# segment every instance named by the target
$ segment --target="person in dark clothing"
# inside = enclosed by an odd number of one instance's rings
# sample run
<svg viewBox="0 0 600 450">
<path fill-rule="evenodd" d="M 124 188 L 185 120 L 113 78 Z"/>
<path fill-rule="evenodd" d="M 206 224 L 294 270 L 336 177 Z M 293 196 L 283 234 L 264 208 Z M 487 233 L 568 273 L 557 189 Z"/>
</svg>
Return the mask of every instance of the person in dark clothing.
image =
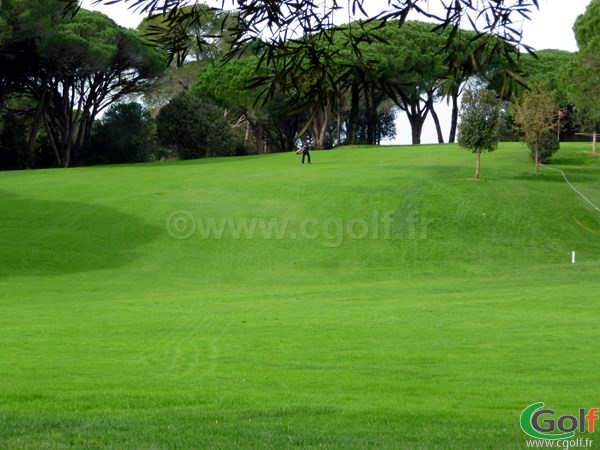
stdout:
<svg viewBox="0 0 600 450">
<path fill-rule="evenodd" d="M 311 158 L 308 145 L 305 145 L 305 146 L 302 152 L 302 164 L 304 164 L 305 157 L 308 157 L 308 164 L 311 164 Z"/>
<path fill-rule="evenodd" d="M 298 148 L 296 151 L 297 154 L 302 154 L 302 164 L 304 164 L 306 156 L 307 158 L 308 156 L 308 164 L 311 164 L 311 157 L 309 152 L 311 145 L 310 146 L 311 141 L 309 137 L 305 140 L 300 139 L 302 138 L 298 138 L 296 141 L 296 145 Z"/>
</svg>

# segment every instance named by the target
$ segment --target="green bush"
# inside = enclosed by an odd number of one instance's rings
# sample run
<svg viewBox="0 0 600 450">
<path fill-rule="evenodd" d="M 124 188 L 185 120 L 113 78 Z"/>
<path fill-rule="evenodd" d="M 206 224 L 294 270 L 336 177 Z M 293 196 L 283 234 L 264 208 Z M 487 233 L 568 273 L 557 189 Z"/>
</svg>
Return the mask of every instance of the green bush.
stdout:
<svg viewBox="0 0 600 450">
<path fill-rule="evenodd" d="M 107 111 L 101 121 L 96 123 L 92 134 L 92 138 L 85 155 L 85 159 L 88 164 L 109 164 L 143 162 L 148 161 L 150 157 L 156 150 L 156 144 L 153 121 L 148 110 L 137 102 L 112 105 Z"/>
<path fill-rule="evenodd" d="M 0 118 L 0 170 L 7 170 L 22 169 L 30 167 L 31 163 L 30 159 L 24 150 L 26 146 L 26 141 L 25 132 L 27 125 L 23 117 L 13 114 L 7 114 Z"/>
<path fill-rule="evenodd" d="M 164 107 L 160 111 L 156 119 L 158 137 L 161 144 L 175 150 L 181 159 L 193 159 L 208 156 L 230 156 L 236 154 L 236 146 L 231 132 L 231 128 L 224 116 L 224 110 L 210 100 L 194 94 L 184 92 L 173 99 Z"/>
<path fill-rule="evenodd" d="M 540 153 L 540 163 L 547 163 L 551 158 L 553 154 L 557 152 L 560 148 L 560 144 L 557 135 L 553 132 L 547 132 L 544 136 L 542 147 Z M 535 150 L 532 145 L 528 143 L 528 146 L 530 150 L 530 154 L 531 160 L 535 160 Z"/>
</svg>

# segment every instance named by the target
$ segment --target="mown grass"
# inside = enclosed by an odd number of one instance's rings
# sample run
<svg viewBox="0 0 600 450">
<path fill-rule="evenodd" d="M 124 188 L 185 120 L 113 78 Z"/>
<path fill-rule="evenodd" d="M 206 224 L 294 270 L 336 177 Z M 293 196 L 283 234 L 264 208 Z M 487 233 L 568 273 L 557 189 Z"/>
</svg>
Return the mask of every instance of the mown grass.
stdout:
<svg viewBox="0 0 600 450">
<path fill-rule="evenodd" d="M 301 447 L 352 448 L 525 448 L 525 436 L 518 425 L 520 411 L 539 400 L 562 415 L 598 405 L 600 286 L 600 214 L 570 189 L 559 173 L 544 168 L 536 175 L 522 144 L 505 144 L 495 153 L 482 156 L 482 181 L 473 183 L 474 157 L 453 145 L 351 149 L 313 153 L 313 164 L 302 166 L 294 154 L 106 167 L 0 173 L 0 363 L 0 448 L 262 448 Z M 587 144 L 564 144 L 553 162 L 591 202 L 600 205 L 600 161 L 584 153 Z M 229 230 L 219 239 L 202 237 L 201 225 L 211 218 L 235 223 L 256 218 L 289 222 L 282 238 L 260 234 L 236 239 Z M 186 239 L 176 239 L 189 230 L 185 221 L 173 223 L 173 218 L 193 217 L 197 229 Z M 386 235 L 382 219 L 391 217 L 391 235 Z M 355 239 L 363 223 L 370 227 L 365 237 Z M 572 250 L 577 251 L 577 264 L 570 264 Z"/>
</svg>

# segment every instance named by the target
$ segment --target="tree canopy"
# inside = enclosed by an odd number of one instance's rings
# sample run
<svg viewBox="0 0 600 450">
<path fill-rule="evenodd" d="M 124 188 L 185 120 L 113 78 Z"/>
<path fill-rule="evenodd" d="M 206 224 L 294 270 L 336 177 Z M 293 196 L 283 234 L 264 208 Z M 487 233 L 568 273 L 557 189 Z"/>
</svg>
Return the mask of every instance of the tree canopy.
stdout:
<svg viewBox="0 0 600 450">
<path fill-rule="evenodd" d="M 111 105 L 103 116 L 101 120 L 96 122 L 92 134 L 91 142 L 85 154 L 85 163 L 90 164 L 110 164 L 144 162 L 148 160 L 151 154 L 155 149 L 155 140 L 154 125 L 148 110 L 138 103 L 120 103 Z"/>
<path fill-rule="evenodd" d="M 93 11 L 82 10 L 74 17 L 66 17 L 61 14 L 60 4 L 53 0 L 7 0 L 5 4 L 10 13 L 11 34 L 5 41 L 0 53 L 10 64 L 2 65 L 3 93 L 10 91 L 22 96 L 30 103 L 31 123 L 27 147 L 30 154 L 40 129 L 43 124 L 58 165 L 67 167 L 79 156 L 85 142 L 89 139 L 95 118 L 103 109 L 130 94 L 140 92 L 164 70 L 165 60 L 160 53 L 145 43 L 135 31 L 120 27 L 104 14 Z"/>
<path fill-rule="evenodd" d="M 271 79 L 275 85 L 307 70 L 307 59 L 295 57 L 299 54 L 309 55 L 308 64 L 313 72 L 321 74 L 322 83 L 304 89 L 308 91 L 315 90 L 314 98 L 318 97 L 325 101 L 322 82 L 334 87 L 341 74 L 331 62 L 329 47 L 333 44 L 333 34 L 340 29 L 340 17 L 346 22 L 351 21 L 357 24 L 347 30 L 349 48 L 356 56 L 355 61 L 362 61 L 360 42 L 373 41 L 371 22 L 378 21 L 383 24 L 396 19 L 401 25 L 405 22 L 409 13 L 413 12 L 433 22 L 441 29 L 447 29 L 447 64 L 452 72 L 461 70 L 458 62 L 463 58 L 464 50 L 453 45 L 461 24 L 471 23 L 476 32 L 475 43 L 470 49 L 473 59 L 477 56 L 481 47 L 485 47 L 493 54 L 503 54 L 512 62 L 515 45 L 521 41 L 520 21 L 528 18 L 532 10 L 538 7 L 538 0 L 482 0 L 475 3 L 471 0 L 437 1 L 390 0 L 382 11 L 370 13 L 368 0 L 349 0 L 346 12 L 338 0 L 323 2 L 299 2 L 295 0 L 272 0 L 252 1 L 222 0 L 220 8 L 225 9 L 230 5 L 236 12 L 229 15 L 236 18 L 225 25 L 222 31 L 230 36 L 232 45 L 229 58 L 238 57 L 251 51 L 269 66 L 274 68 Z M 210 16 L 197 4 L 193 4 L 191 9 L 185 7 L 190 3 L 184 0 L 133 0 L 130 7 L 147 15 L 166 14 L 165 24 L 172 30 L 187 29 L 189 23 L 201 28 Z M 164 45 L 173 59 L 182 54 L 193 44 L 179 33 L 165 36 Z M 77 0 L 64 0 L 74 12 L 77 7 Z M 99 3 L 111 4 L 122 0 L 98 0 Z M 276 94 L 275 88 L 265 92 L 271 96 Z M 511 71 L 504 73 L 510 77 Z"/>
<path fill-rule="evenodd" d="M 479 181 L 480 173 L 480 157 L 482 152 L 490 152 L 496 150 L 499 139 L 500 115 L 500 103 L 496 92 L 481 88 L 476 89 L 467 89 L 463 96 L 460 111 L 460 122 L 458 128 L 458 142 L 460 146 L 476 154 L 476 169 L 474 179 Z"/>
<path fill-rule="evenodd" d="M 565 104 L 569 102 L 569 96 L 566 91 L 563 76 L 564 71 L 569 67 L 576 63 L 575 57 L 575 53 L 561 50 L 549 49 L 545 50 L 536 51 L 535 55 L 523 55 L 520 60 L 520 65 L 524 76 L 529 84 L 537 84 L 542 82 L 546 83 L 549 89 L 556 91 L 560 103 Z"/>
<path fill-rule="evenodd" d="M 291 64 L 302 69 L 297 72 L 286 71 L 286 59 L 277 59 L 272 66 L 262 57 L 225 58 L 226 64 L 218 63 L 203 68 L 194 89 L 210 96 L 230 110 L 239 111 L 250 121 L 257 148 L 262 148 L 260 135 L 265 133 L 266 106 L 277 97 L 284 97 L 286 101 L 277 103 L 301 113 L 305 128 L 310 129 L 317 148 L 325 148 L 328 142 L 354 144 L 358 143 L 377 144 L 385 134 L 395 132 L 384 124 L 393 119 L 392 105 L 408 114 L 413 143 L 419 143 L 425 119 L 431 114 L 438 130 L 438 138 L 441 143 L 444 139 L 434 105 L 443 96 L 452 97 L 453 109 L 452 129 L 456 128 L 458 99 L 464 85 L 474 74 L 482 79 L 495 77 L 506 68 L 506 55 L 494 55 L 489 47 L 498 39 L 489 39 L 486 46 L 479 46 L 476 57 L 469 57 L 474 51 L 476 32 L 459 30 L 454 38 L 455 52 L 461 51 L 461 59 L 455 62 L 461 70 L 453 77 L 448 65 L 449 53 L 446 45 L 450 30 L 434 29 L 430 23 L 411 21 L 374 21 L 368 24 L 352 23 L 336 28 L 331 34 L 331 42 L 326 41 L 315 35 L 304 36 L 290 51 Z M 352 49 L 352 30 L 361 27 L 369 37 L 358 44 L 359 54 Z M 266 92 L 260 103 L 256 99 Z M 450 140 L 454 140 L 454 131 L 451 131 Z M 284 71 L 287 76 L 275 76 Z M 335 120 L 335 132 L 331 127 Z"/>
<path fill-rule="evenodd" d="M 419 143 L 424 120 L 431 115 L 436 125 L 439 143 L 444 141 L 434 104 L 445 96 L 452 104 L 452 120 L 449 141 L 455 140 L 459 97 L 470 78 L 494 90 L 503 98 L 520 83 L 543 80 L 559 93 L 561 103 L 581 113 L 590 127 L 597 128 L 596 112 L 598 52 L 597 13 L 599 0 L 594 0 L 575 26 L 580 50 L 576 58 L 572 53 L 551 50 L 517 59 L 522 50 L 520 24 L 538 4 L 537 0 L 426 1 L 390 0 L 385 10 L 372 13 L 373 5 L 363 0 L 350 0 L 345 6 L 336 0 L 315 3 L 290 0 L 222 1 L 219 9 L 195 1 L 171 0 L 97 0 L 108 4 L 122 1 L 148 15 L 137 31 L 125 30 L 100 13 L 81 10 L 74 16 L 63 16 L 60 3 L 52 0 L 8 0 L 0 15 L 0 60 L 1 64 L 0 100 L 5 107 L 7 93 L 18 92 L 22 97 L 11 96 L 12 107 L 27 111 L 29 119 L 27 149 L 43 127 L 58 164 L 66 166 L 79 159 L 99 111 L 133 93 L 143 92 L 164 68 L 160 54 L 166 50 L 179 69 L 172 67 L 155 90 L 145 97 L 157 109 L 165 105 L 182 91 L 194 90 L 221 106 L 229 126 L 253 136 L 258 152 L 287 149 L 295 133 L 309 130 L 318 149 L 346 143 L 376 144 L 393 129 L 388 127 L 397 109 L 405 112 L 410 123 L 413 143 Z M 408 12 L 419 13 L 431 22 L 407 20 Z M 60 0 L 76 11 L 75 0 Z M 152 48 L 140 33 L 155 39 Z M 565 72 L 573 80 L 566 89 Z M 472 31 L 458 28 L 469 23 Z"/>
<path fill-rule="evenodd" d="M 200 73 L 193 87 L 193 91 L 210 97 L 221 106 L 227 110 L 227 115 L 233 115 L 236 123 L 241 120 L 246 124 L 248 131 L 252 133 L 255 146 L 258 153 L 264 153 L 266 148 L 265 135 L 266 128 L 265 123 L 269 118 L 266 104 L 259 104 L 256 100 L 258 93 L 258 89 L 249 87 L 251 80 L 257 76 L 257 62 L 255 57 L 247 57 L 231 60 L 226 64 L 218 63 L 206 66 Z M 261 71 L 267 71 L 262 67 Z"/>
<path fill-rule="evenodd" d="M 520 131 L 522 136 L 522 140 L 527 143 L 533 154 L 534 164 L 534 170 L 538 173 L 540 164 L 558 149 L 556 145 L 556 138 L 558 122 L 558 105 L 556 98 L 555 92 L 550 90 L 544 82 L 536 85 L 532 85 L 531 89 L 524 93 L 521 97 L 511 104 L 511 108 L 514 120 Z"/>
<path fill-rule="evenodd" d="M 568 74 L 567 81 L 570 93 L 574 96 L 580 121 L 584 129 L 593 133 L 593 152 L 596 152 L 596 140 L 597 133 L 600 128 L 600 0 L 592 0 L 588 6 L 585 13 L 578 17 L 573 27 L 579 49 L 577 57 L 579 64 L 572 67 Z"/>
<path fill-rule="evenodd" d="M 225 30 L 235 25 L 235 16 L 218 8 L 212 8 L 202 2 L 191 5 L 179 7 L 179 13 L 184 17 L 180 22 L 174 23 L 169 19 L 169 14 L 155 14 L 145 18 L 139 25 L 137 29 L 141 34 L 147 37 L 161 48 L 174 49 L 168 45 L 171 41 L 179 41 L 181 49 L 173 56 L 179 66 L 190 59 L 198 61 L 203 60 L 215 60 L 229 50 L 230 40 L 229 34 Z"/>
<path fill-rule="evenodd" d="M 195 94 L 183 92 L 161 109 L 157 117 L 157 132 L 160 142 L 164 145 L 172 148 L 177 152 L 181 159 L 192 159 L 206 156 L 227 155 L 235 154 L 234 144 L 229 125 L 223 115 L 223 110 L 209 100 Z"/>
</svg>

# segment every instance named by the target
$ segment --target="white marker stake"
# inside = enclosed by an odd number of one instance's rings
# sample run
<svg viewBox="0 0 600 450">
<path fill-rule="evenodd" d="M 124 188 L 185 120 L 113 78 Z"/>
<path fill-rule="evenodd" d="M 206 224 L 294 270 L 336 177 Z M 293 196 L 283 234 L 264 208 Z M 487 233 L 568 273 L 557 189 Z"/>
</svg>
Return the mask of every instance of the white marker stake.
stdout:
<svg viewBox="0 0 600 450">
<path fill-rule="evenodd" d="M 572 263 L 575 264 L 576 260 L 576 255 L 575 251 L 572 251 Z"/>
</svg>

